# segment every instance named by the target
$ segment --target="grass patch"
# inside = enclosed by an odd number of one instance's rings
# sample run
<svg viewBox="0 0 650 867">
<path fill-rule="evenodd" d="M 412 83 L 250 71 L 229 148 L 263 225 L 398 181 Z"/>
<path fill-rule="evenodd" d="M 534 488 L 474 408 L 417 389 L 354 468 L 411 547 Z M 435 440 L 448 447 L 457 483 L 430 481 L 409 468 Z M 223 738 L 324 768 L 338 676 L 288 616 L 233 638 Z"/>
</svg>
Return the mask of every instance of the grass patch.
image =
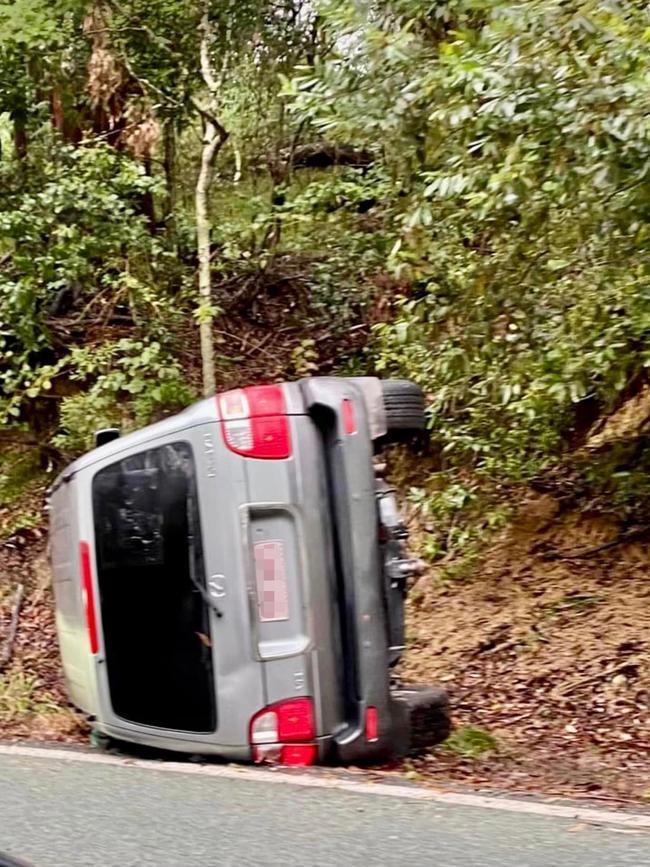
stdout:
<svg viewBox="0 0 650 867">
<path fill-rule="evenodd" d="M 44 489 L 47 480 L 46 475 L 40 466 L 35 450 L 16 450 L 0 452 L 0 538 L 7 538 L 19 532 L 40 526 L 43 522 L 42 509 Z"/>
<path fill-rule="evenodd" d="M 477 758 L 488 753 L 498 751 L 498 743 L 495 737 L 487 731 L 476 727 L 468 726 L 457 729 L 452 733 L 442 746 L 444 750 L 462 758 Z"/>
<path fill-rule="evenodd" d="M 43 520 L 41 513 L 32 509 L 21 509 L 11 513 L 0 521 L 0 537 L 10 537 L 22 531 L 31 529 L 40 526 Z"/>
<path fill-rule="evenodd" d="M 57 712 L 61 709 L 53 697 L 43 689 L 43 683 L 35 676 L 18 671 L 0 676 L 0 724 L 7 724 L 33 714 L 45 714 Z"/>
<path fill-rule="evenodd" d="M 39 465 L 38 457 L 35 449 L 27 451 L 10 451 L 0 454 L 0 503 L 6 507 L 11 505 L 23 496 L 42 475 L 42 470 Z"/>
</svg>

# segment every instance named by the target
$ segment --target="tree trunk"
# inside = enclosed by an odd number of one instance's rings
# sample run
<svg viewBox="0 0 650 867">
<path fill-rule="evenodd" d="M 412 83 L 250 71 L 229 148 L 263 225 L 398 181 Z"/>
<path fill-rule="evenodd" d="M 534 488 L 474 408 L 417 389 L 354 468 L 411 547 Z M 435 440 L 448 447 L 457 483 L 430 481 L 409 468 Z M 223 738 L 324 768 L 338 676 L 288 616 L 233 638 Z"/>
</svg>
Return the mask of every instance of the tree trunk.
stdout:
<svg viewBox="0 0 650 867">
<path fill-rule="evenodd" d="M 205 120 L 201 164 L 195 191 L 195 202 L 198 266 L 200 343 L 202 363 L 203 393 L 206 398 L 216 393 L 216 384 L 214 366 L 214 344 L 212 328 L 214 315 L 212 300 L 211 265 L 211 225 L 209 211 L 209 196 L 212 179 L 212 171 L 215 159 L 222 142 L 214 124 L 209 120 Z"/>
<path fill-rule="evenodd" d="M 156 218 L 154 197 L 152 191 L 149 189 L 143 192 L 141 196 L 141 211 L 146 218 L 148 223 L 149 229 L 152 235 L 156 233 Z M 152 169 L 150 157 L 145 157 L 143 161 L 146 175 L 152 177 Z"/>
<path fill-rule="evenodd" d="M 215 159 L 228 137 L 228 133 L 217 117 L 219 84 L 210 59 L 210 49 L 213 35 L 209 14 L 209 3 L 205 0 L 200 25 L 201 38 L 200 49 L 201 72 L 209 95 L 208 105 L 195 104 L 203 123 L 203 143 L 200 168 L 195 189 L 199 300 L 197 316 L 199 322 L 202 365 L 203 393 L 206 398 L 217 392 L 214 366 L 214 347 L 213 324 L 215 309 L 212 300 L 211 265 L 211 253 L 210 193 Z"/>
<path fill-rule="evenodd" d="M 16 109 L 12 112 L 13 128 L 13 135 L 15 155 L 20 162 L 26 159 L 28 152 L 27 119 L 27 113 L 25 108 L 21 107 Z"/>
<path fill-rule="evenodd" d="M 165 212 L 165 223 L 171 236 L 175 236 L 175 213 L 177 198 L 176 129 L 173 121 L 170 117 L 166 122 L 163 129 L 164 159 L 164 170 L 166 191 Z"/>
</svg>

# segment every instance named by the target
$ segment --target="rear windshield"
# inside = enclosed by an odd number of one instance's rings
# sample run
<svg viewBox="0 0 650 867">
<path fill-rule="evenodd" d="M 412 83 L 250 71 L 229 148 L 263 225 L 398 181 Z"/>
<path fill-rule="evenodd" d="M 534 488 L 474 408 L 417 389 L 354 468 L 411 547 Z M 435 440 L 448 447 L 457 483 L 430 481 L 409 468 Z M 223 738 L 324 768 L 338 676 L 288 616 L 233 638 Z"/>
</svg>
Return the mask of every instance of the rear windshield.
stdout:
<svg viewBox="0 0 650 867">
<path fill-rule="evenodd" d="M 116 714 L 132 721 L 172 729 L 207 732 L 216 728 L 216 713 L 209 613 L 195 583 L 206 584 L 199 519 L 195 465 L 190 444 L 180 442 L 149 449 L 127 457 L 97 472 L 93 482 L 93 505 L 102 624 L 112 705 Z"/>
</svg>

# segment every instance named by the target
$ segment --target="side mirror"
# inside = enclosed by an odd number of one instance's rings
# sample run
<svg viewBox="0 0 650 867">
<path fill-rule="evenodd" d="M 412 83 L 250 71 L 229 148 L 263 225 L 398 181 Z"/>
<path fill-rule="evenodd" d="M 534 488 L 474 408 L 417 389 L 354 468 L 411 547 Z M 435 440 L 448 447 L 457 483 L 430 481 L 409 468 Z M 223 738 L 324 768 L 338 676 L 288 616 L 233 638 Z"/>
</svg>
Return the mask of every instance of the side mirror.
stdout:
<svg viewBox="0 0 650 867">
<path fill-rule="evenodd" d="M 120 430 L 116 428 L 108 428 L 97 431 L 95 434 L 95 446 L 98 447 L 117 439 L 121 436 Z"/>
</svg>

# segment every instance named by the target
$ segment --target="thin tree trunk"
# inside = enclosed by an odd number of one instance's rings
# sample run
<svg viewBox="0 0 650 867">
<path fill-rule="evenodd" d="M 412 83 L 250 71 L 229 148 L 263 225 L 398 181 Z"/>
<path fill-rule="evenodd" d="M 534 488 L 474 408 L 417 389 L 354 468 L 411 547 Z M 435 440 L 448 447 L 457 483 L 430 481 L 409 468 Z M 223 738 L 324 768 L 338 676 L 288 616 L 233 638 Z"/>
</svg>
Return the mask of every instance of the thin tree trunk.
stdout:
<svg viewBox="0 0 650 867">
<path fill-rule="evenodd" d="M 146 218 L 148 223 L 149 229 L 152 235 L 156 233 L 156 217 L 154 196 L 150 189 L 141 194 L 141 209 L 143 214 Z M 151 158 L 146 156 L 143 160 L 146 176 L 151 177 L 152 173 Z"/>
<path fill-rule="evenodd" d="M 13 135 L 15 154 L 19 161 L 24 161 L 28 155 L 27 117 L 27 112 L 22 107 L 14 110 L 12 114 L 13 124 Z"/>
<path fill-rule="evenodd" d="M 201 37 L 200 50 L 201 72 L 209 94 L 209 101 L 207 107 L 195 102 L 195 106 L 201 115 L 203 123 L 203 143 L 200 168 L 195 189 L 195 204 L 197 243 L 199 296 L 198 315 L 202 364 L 203 393 L 207 398 L 216 392 L 216 382 L 214 366 L 214 345 L 213 324 L 215 309 L 212 301 L 211 250 L 210 192 L 213 175 L 213 167 L 218 154 L 229 134 L 217 118 L 219 85 L 210 60 L 210 47 L 212 39 L 212 29 L 209 16 L 209 3 L 205 1 L 200 25 Z"/>
<path fill-rule="evenodd" d="M 241 180 L 242 174 L 242 158 L 241 151 L 235 143 L 233 147 L 235 159 L 235 171 L 233 177 L 233 182 L 236 186 Z"/>
<path fill-rule="evenodd" d="M 201 164 L 195 191 L 195 205 L 198 264 L 200 345 L 201 349 L 203 386 L 204 396 L 208 397 L 216 393 L 216 383 L 214 367 L 214 342 L 212 329 L 214 314 L 212 299 L 211 260 L 211 224 L 209 212 L 209 196 L 212 179 L 212 171 L 217 152 L 222 143 L 214 125 L 211 120 L 205 120 Z"/>
<path fill-rule="evenodd" d="M 176 128 L 171 118 L 166 121 L 163 130 L 164 156 L 164 168 L 166 191 L 165 214 L 165 222 L 171 235 L 175 235 L 175 221 L 174 217 L 177 200 Z"/>
</svg>

